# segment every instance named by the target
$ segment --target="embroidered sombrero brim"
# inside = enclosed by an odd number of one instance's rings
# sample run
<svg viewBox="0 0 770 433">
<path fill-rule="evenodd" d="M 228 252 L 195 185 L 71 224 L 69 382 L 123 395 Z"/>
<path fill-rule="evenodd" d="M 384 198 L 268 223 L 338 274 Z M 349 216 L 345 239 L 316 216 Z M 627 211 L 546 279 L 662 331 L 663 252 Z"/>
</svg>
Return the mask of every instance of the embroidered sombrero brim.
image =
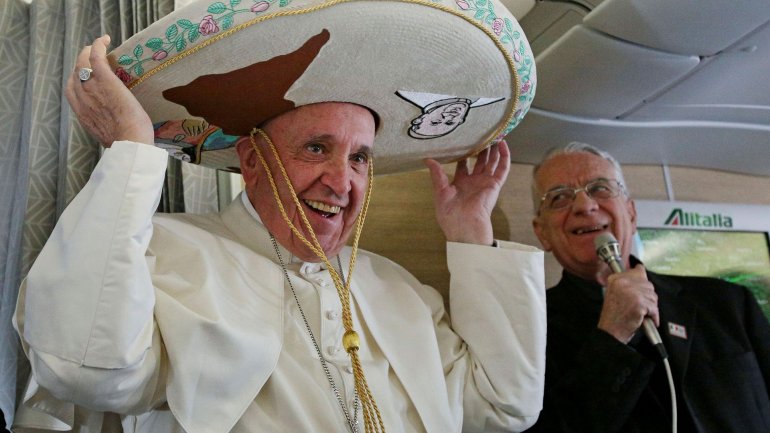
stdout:
<svg viewBox="0 0 770 433">
<path fill-rule="evenodd" d="M 147 110 L 155 126 L 156 143 L 181 159 L 215 168 L 238 171 L 239 163 L 232 144 L 261 122 L 299 106 L 321 102 L 350 102 L 368 107 L 380 117 L 375 144 L 375 169 L 378 174 L 423 168 L 423 159 L 431 157 L 447 162 L 475 153 L 513 129 L 528 110 L 535 91 L 535 66 L 528 42 L 513 15 L 497 0 L 363 0 L 321 1 L 317 0 L 219 1 L 197 1 L 159 20 L 110 53 L 112 67 Z"/>
</svg>

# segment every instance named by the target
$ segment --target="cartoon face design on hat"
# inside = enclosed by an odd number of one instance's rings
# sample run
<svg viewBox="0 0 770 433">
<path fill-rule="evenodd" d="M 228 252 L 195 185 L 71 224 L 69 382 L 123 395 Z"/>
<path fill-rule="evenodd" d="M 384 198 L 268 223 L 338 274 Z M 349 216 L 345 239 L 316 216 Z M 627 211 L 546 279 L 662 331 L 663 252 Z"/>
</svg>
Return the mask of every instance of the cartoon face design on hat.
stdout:
<svg viewBox="0 0 770 433">
<path fill-rule="evenodd" d="M 408 133 L 412 138 L 421 139 L 429 139 L 444 136 L 452 132 L 465 122 L 471 108 L 495 103 L 504 100 L 504 97 L 494 98 L 481 98 L 471 99 L 446 95 L 404 91 L 396 91 L 398 96 L 422 109 L 422 114 L 412 120 Z"/>
</svg>

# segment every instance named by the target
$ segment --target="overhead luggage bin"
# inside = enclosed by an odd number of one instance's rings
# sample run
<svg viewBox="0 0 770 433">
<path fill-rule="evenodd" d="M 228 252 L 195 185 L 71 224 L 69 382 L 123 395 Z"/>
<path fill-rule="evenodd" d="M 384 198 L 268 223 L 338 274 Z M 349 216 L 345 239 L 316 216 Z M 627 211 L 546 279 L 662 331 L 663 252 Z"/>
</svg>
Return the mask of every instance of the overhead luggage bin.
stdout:
<svg viewBox="0 0 770 433">
<path fill-rule="evenodd" d="M 538 93 L 532 105 L 540 109 L 576 116 L 614 119 L 642 104 L 647 99 L 655 96 L 676 83 L 698 66 L 700 60 L 698 56 L 688 56 L 666 53 L 614 39 L 579 24 L 572 28 L 536 58 L 538 69 Z"/>
<path fill-rule="evenodd" d="M 584 25 L 616 38 L 662 51 L 687 55 L 711 56 L 731 46 L 757 28 L 770 20 L 770 3 L 766 0 L 742 0 L 738 1 L 716 0 L 605 0 L 584 18 Z"/>
</svg>

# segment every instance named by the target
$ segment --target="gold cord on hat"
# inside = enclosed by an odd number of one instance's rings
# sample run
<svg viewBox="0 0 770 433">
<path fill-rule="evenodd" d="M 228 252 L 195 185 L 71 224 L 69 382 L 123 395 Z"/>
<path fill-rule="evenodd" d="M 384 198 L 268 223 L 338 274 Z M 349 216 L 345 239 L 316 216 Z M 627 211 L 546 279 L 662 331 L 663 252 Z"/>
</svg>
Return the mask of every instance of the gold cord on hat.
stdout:
<svg viewBox="0 0 770 433">
<path fill-rule="evenodd" d="M 385 432 L 383 420 L 372 394 L 368 386 L 358 354 L 360 339 L 353 326 L 350 302 L 350 286 L 357 253 L 359 239 L 368 208 L 373 182 L 373 160 L 368 164 L 368 184 L 363 205 L 357 218 L 347 279 L 343 282 L 339 274 L 329 261 L 308 220 L 291 183 L 285 168 L 271 139 L 262 129 L 253 128 L 250 133 L 250 142 L 268 176 L 275 200 L 283 218 L 295 236 L 299 239 L 325 263 L 336 288 L 342 307 L 342 322 L 345 330 L 342 343 L 351 360 L 354 376 L 355 387 L 361 401 L 365 429 L 366 433 Z M 259 134 L 269 146 L 304 225 L 311 237 L 312 243 L 301 233 L 289 218 L 280 198 L 273 174 L 255 141 L 254 134 Z"/>
</svg>

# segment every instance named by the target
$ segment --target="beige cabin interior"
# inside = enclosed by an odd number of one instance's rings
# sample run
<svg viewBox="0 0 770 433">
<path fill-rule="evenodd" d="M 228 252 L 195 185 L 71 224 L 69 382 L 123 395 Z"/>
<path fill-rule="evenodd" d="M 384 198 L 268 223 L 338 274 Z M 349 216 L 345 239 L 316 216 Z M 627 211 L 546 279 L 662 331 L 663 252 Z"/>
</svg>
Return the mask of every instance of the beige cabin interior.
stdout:
<svg viewBox="0 0 770 433">
<path fill-rule="evenodd" d="M 766 0 L 728 2 L 721 0 L 584 0 L 568 1 L 502 0 L 520 21 L 536 56 L 538 88 L 531 110 L 522 123 L 507 137 L 514 164 L 494 215 L 495 237 L 540 246 L 531 229 L 532 210 L 529 188 L 532 167 L 549 148 L 572 141 L 588 142 L 608 151 L 621 161 L 632 197 L 639 199 L 770 205 L 770 13 Z M 429 174 L 424 171 L 377 177 L 371 207 L 361 243 L 364 248 L 381 253 L 406 267 L 422 281 L 446 293 L 448 280 L 443 239 L 434 217 Z M 557 282 L 562 270 L 550 254 L 546 254 L 546 283 L 549 288 Z"/>
</svg>

